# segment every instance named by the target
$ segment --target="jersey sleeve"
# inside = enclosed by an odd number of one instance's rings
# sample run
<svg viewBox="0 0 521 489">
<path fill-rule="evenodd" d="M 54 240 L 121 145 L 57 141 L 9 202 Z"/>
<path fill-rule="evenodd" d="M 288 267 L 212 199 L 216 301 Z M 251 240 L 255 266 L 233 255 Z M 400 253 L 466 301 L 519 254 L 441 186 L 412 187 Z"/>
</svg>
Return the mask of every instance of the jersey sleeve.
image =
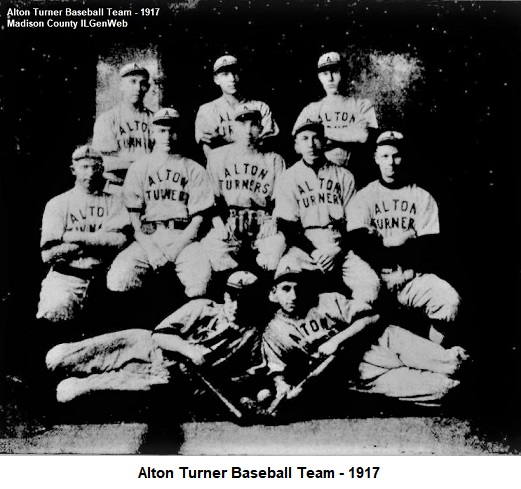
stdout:
<svg viewBox="0 0 521 489">
<path fill-rule="evenodd" d="M 343 205 L 344 209 L 344 215 L 347 221 L 347 210 L 349 203 L 352 199 L 355 193 L 355 181 L 353 175 L 349 171 L 344 169 L 343 175 L 342 198 Z"/>
<path fill-rule="evenodd" d="M 279 343 L 276 338 L 276 328 L 270 323 L 264 332 L 261 344 L 261 348 L 263 359 L 267 366 L 269 374 L 275 375 L 284 372 L 286 365 L 282 359 L 283 351 L 280 347 Z"/>
<path fill-rule="evenodd" d="M 105 112 L 96 119 L 94 126 L 92 144 L 95 149 L 105 154 L 117 153 L 119 149 L 116 137 L 115 138 L 113 120 L 110 112 Z"/>
<path fill-rule="evenodd" d="M 126 175 L 123 187 L 123 200 L 124 204 L 129 211 L 139 212 L 145 209 L 144 180 L 146 177 L 146 164 L 141 162 L 137 162 L 131 165 Z"/>
<path fill-rule="evenodd" d="M 419 212 L 415 228 L 417 236 L 420 236 L 440 233 L 439 216 L 437 203 L 431 195 L 426 192 L 425 198 L 423 203 L 422 208 Z"/>
<path fill-rule="evenodd" d="M 156 333 L 178 334 L 178 335 L 182 336 L 188 333 L 191 329 L 195 327 L 208 315 L 208 311 L 214 303 L 207 299 L 196 299 L 187 303 L 163 320 L 155 329 Z"/>
<path fill-rule="evenodd" d="M 377 129 L 378 125 L 377 121 L 376 114 L 373 104 L 369 99 L 363 99 L 360 103 L 359 111 L 359 115 L 360 119 L 366 127 Z"/>
<path fill-rule="evenodd" d="M 206 169 L 208 173 L 209 178 L 212 185 L 215 197 L 218 197 L 222 195 L 220 181 L 219 183 L 220 170 L 222 166 L 223 162 L 223 158 L 221 152 L 217 150 L 212 150 L 208 156 Z"/>
<path fill-rule="evenodd" d="M 204 132 L 215 133 L 217 128 L 212 120 L 211 105 L 207 104 L 203 104 L 199 109 L 196 116 L 195 125 L 195 141 L 199 144 Z"/>
<path fill-rule="evenodd" d="M 279 135 L 279 128 L 273 116 L 270 108 L 267 104 L 263 103 L 261 107 L 262 121 L 262 131 L 260 137 L 262 138 Z"/>
<path fill-rule="evenodd" d="M 337 328 L 339 331 L 344 329 L 349 325 L 350 317 L 350 308 L 351 301 L 341 294 L 336 292 L 326 293 L 320 294 L 319 301 L 319 308 L 329 317 L 341 321 L 342 324 Z"/>
<path fill-rule="evenodd" d="M 276 181 L 274 190 L 275 206 L 273 213 L 274 217 L 283 219 L 289 221 L 295 222 L 299 220 L 299 207 L 294 186 L 290 180 L 289 170 L 285 170 Z"/>
<path fill-rule="evenodd" d="M 346 214 L 347 232 L 365 228 L 370 230 L 372 229 L 371 222 L 370 207 L 364 198 L 364 192 L 357 192 L 349 202 L 346 209 Z"/>
<path fill-rule="evenodd" d="M 110 197 L 112 198 L 109 217 L 104 223 L 102 227 L 104 231 L 114 231 L 118 232 L 123 230 L 131 224 L 130 219 L 129 213 L 123 202 L 123 198 L 115 195 Z"/>
<path fill-rule="evenodd" d="M 207 172 L 202 166 L 194 162 L 191 172 L 191 177 L 189 181 L 189 196 L 187 205 L 189 214 L 192 216 L 203 211 L 208 209 L 214 205 L 215 200 L 213 187 Z"/>
<path fill-rule="evenodd" d="M 54 242 L 61 241 L 66 228 L 66 209 L 57 196 L 48 202 L 45 208 L 42 221 L 42 229 L 40 245 L 43 249 L 46 245 L 50 245 Z"/>
</svg>

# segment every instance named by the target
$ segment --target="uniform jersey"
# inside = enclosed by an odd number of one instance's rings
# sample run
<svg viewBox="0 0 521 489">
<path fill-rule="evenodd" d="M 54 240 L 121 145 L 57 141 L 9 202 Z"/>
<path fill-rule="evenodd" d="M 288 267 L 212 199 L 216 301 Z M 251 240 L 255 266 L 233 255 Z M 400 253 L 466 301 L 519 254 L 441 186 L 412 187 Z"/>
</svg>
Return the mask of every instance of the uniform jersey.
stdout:
<svg viewBox="0 0 521 489">
<path fill-rule="evenodd" d="M 186 304 L 176 311 L 156 327 L 155 332 L 159 333 L 176 334 L 188 342 L 206 347 L 214 351 L 205 357 L 208 362 L 204 365 L 213 367 L 224 365 L 231 357 L 238 358 L 242 352 L 246 351 L 247 363 L 253 362 L 253 345 L 257 343 L 259 338 L 258 330 L 254 327 L 237 325 L 224 304 L 219 304 L 207 299 L 195 299 Z M 239 376 L 242 372 L 236 372 Z"/>
<path fill-rule="evenodd" d="M 123 190 L 125 204 L 129 210 L 141 212 L 143 219 L 147 221 L 161 221 L 176 218 L 188 218 L 211 207 L 214 203 L 214 197 L 212 187 L 206 170 L 193 160 L 177 155 L 153 153 L 144 157 L 131 166 L 126 177 Z"/>
<path fill-rule="evenodd" d="M 285 168 L 285 162 L 281 156 L 273 152 L 266 153 L 255 151 L 250 151 L 236 144 L 230 144 L 212 151 L 208 158 L 207 169 L 215 191 L 215 195 L 224 197 L 227 205 L 246 208 L 256 207 L 265 208 L 273 198 L 275 182 Z"/>
<path fill-rule="evenodd" d="M 326 227 L 345 220 L 347 205 L 355 190 L 354 176 L 346 169 L 333 164 L 327 161 L 316 171 L 302 160 L 283 172 L 278 180 L 275 191 L 275 205 L 274 216 L 289 221 L 300 222 L 305 229 L 316 227 Z"/>
<path fill-rule="evenodd" d="M 438 208 L 434 199 L 428 192 L 414 184 L 408 185 L 398 189 L 388 188 L 378 180 L 373 182 L 358 192 L 348 205 L 347 216 L 347 230 L 349 231 L 361 228 L 366 228 L 377 233 L 383 238 L 398 236 L 410 230 L 414 230 L 417 236 L 433 234 L 439 234 L 439 227 Z"/>
<path fill-rule="evenodd" d="M 100 230 L 109 231 L 120 231 L 131 223 L 129 215 L 120 198 L 103 192 L 96 194 L 89 194 L 77 186 L 68 191 L 51 199 L 45 207 L 42 224 L 41 247 L 52 246 L 55 241 L 57 245 L 62 241 L 64 233 L 70 231 L 78 232 L 87 234 L 96 232 Z M 81 268 L 86 268 L 90 265 L 96 265 L 100 263 L 99 259 L 83 257 L 70 262 L 70 266 Z"/>
<path fill-rule="evenodd" d="M 298 117 L 296 125 L 307 120 L 318 120 L 324 125 L 326 137 L 333 141 L 344 142 L 358 142 L 362 143 L 366 142 L 367 136 L 367 128 L 377 128 L 378 126 L 375 111 L 371 102 L 366 99 L 359 99 L 337 95 L 324 98 L 318 102 L 314 102 L 305 107 Z"/>
<path fill-rule="evenodd" d="M 251 100 L 245 100 L 233 107 L 222 95 L 221 97 L 200 107 L 197 114 L 195 124 L 195 138 L 197 143 L 199 143 L 205 132 L 219 135 L 228 143 L 233 142 L 233 133 L 232 126 L 235 119 L 236 110 L 242 103 L 247 103 L 250 109 L 260 111 L 262 118 L 261 125 L 262 129 L 260 137 L 276 136 L 279 132 L 279 128 L 272 116 L 271 110 L 267 104 L 261 101 Z"/>
<path fill-rule="evenodd" d="M 287 364 L 296 367 L 309 360 L 309 356 L 315 352 L 320 345 L 346 328 L 349 324 L 350 302 L 347 298 L 338 293 L 323 293 L 318 296 L 318 305 L 310 309 L 304 318 L 291 318 L 283 311 L 279 311 L 267 326 L 263 334 L 263 350 L 271 372 L 284 372 Z"/>
<path fill-rule="evenodd" d="M 151 120 L 153 113 L 145 107 L 140 110 L 135 110 L 122 104 L 119 104 L 110 110 L 100 115 L 97 119 L 94 126 L 92 145 L 99 151 L 105 154 L 126 154 L 130 157 L 134 156 L 134 159 L 151 152 L 153 148 L 153 139 L 151 133 Z"/>
</svg>

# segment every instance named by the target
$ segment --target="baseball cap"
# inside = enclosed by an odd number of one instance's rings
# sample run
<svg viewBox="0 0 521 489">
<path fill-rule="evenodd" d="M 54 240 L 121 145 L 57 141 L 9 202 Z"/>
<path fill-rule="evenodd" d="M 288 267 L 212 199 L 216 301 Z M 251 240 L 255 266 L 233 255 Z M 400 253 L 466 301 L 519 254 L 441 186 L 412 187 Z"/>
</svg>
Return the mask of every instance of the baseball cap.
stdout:
<svg viewBox="0 0 521 489">
<path fill-rule="evenodd" d="M 341 62 L 341 58 L 339 52 L 329 52 L 320 56 L 318 61 L 317 66 L 318 71 L 322 71 L 338 66 Z"/>
<path fill-rule="evenodd" d="M 153 115 L 152 119 L 152 123 L 158 125 L 171 125 L 179 121 L 180 115 L 176 109 L 172 108 L 162 108 Z"/>
<path fill-rule="evenodd" d="M 72 157 L 72 161 L 79 161 L 83 159 L 90 159 L 97 160 L 103 163 L 103 159 L 101 154 L 95 150 L 92 146 L 88 145 L 84 145 L 79 147 L 73 152 Z"/>
<path fill-rule="evenodd" d="M 275 284 L 279 283 L 283 281 L 295 281 L 300 280 L 309 274 L 307 270 L 304 270 L 298 260 L 288 256 L 284 256 L 280 261 L 275 272 L 274 279 Z"/>
<path fill-rule="evenodd" d="M 236 121 L 250 119 L 261 119 L 262 117 L 261 112 L 257 109 L 255 109 L 250 106 L 246 104 L 242 104 L 237 107 L 237 110 L 234 118 Z"/>
<path fill-rule="evenodd" d="M 297 120 L 293 128 L 292 134 L 294 137 L 299 133 L 305 130 L 311 130 L 316 132 L 322 136 L 324 135 L 324 126 L 320 121 L 316 120 L 312 120 L 308 118 L 303 120 Z"/>
<path fill-rule="evenodd" d="M 216 74 L 222 71 L 228 70 L 231 68 L 236 69 L 238 65 L 238 61 L 237 58 L 231 55 L 224 55 L 216 60 L 213 66 L 213 70 L 214 74 Z"/>
<path fill-rule="evenodd" d="M 236 290 L 242 290 L 249 286 L 250 286 L 257 282 L 258 279 L 257 276 L 250 272 L 246 271 L 236 271 L 230 275 L 227 281 L 226 286 L 229 288 Z"/>
<path fill-rule="evenodd" d="M 134 62 L 135 63 L 129 63 L 125 65 L 121 68 L 119 73 L 121 78 L 122 77 L 133 75 L 141 75 L 148 79 L 149 79 L 150 75 L 148 70 L 142 66 Z"/>
<path fill-rule="evenodd" d="M 376 146 L 385 145 L 392 145 L 403 144 L 404 140 L 404 135 L 400 132 L 392 130 L 388 131 L 383 131 L 378 137 L 376 141 Z"/>
</svg>

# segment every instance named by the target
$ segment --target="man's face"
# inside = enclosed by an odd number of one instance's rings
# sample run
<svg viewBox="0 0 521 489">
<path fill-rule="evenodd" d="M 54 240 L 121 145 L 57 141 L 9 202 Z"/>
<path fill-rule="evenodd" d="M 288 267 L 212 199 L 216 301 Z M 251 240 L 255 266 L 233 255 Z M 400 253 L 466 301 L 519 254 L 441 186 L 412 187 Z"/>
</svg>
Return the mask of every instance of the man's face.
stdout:
<svg viewBox="0 0 521 489">
<path fill-rule="evenodd" d="M 235 141 L 242 145 L 247 146 L 254 145 L 258 140 L 260 136 L 261 132 L 261 124 L 259 118 L 253 119 L 238 120 L 234 121 L 233 130 L 234 137 Z"/>
<path fill-rule="evenodd" d="M 124 101 L 133 105 L 141 105 L 150 86 L 147 77 L 138 74 L 125 76 L 121 80 L 121 85 L 120 85 Z"/>
<path fill-rule="evenodd" d="M 99 188 L 102 181 L 103 165 L 99 160 L 85 158 L 78 161 L 73 161 L 71 168 L 72 173 L 76 178 L 76 183 L 88 193 L 92 193 Z"/>
<path fill-rule="evenodd" d="M 231 95 L 235 95 L 238 91 L 239 79 L 239 75 L 235 69 L 230 71 L 222 71 L 218 73 L 214 76 L 214 81 L 221 89 L 223 93 Z"/>
<path fill-rule="evenodd" d="M 326 94 L 330 95 L 339 93 L 339 87 L 341 80 L 341 74 L 339 70 L 332 69 L 330 70 L 325 70 L 318 73 L 318 77 L 323 87 Z"/>
<path fill-rule="evenodd" d="M 380 170 L 382 178 L 386 183 L 394 183 L 399 180 L 403 172 L 401 151 L 393 145 L 383 145 L 377 147 L 375 154 L 375 160 Z"/>
<path fill-rule="evenodd" d="M 177 124 L 173 123 L 175 124 L 169 125 L 160 125 L 154 124 L 153 126 L 154 130 L 153 131 L 155 140 L 155 144 L 154 149 L 164 153 L 171 153 L 175 149 L 178 138 L 178 131 Z"/>
<path fill-rule="evenodd" d="M 299 300 L 298 283 L 294 281 L 281 281 L 273 288 L 270 294 L 270 300 L 275 303 L 278 303 L 283 311 L 291 315 L 297 313 L 300 305 Z"/>
<path fill-rule="evenodd" d="M 323 153 L 323 139 L 320 134 L 313 130 L 303 130 L 296 135 L 295 140 L 295 149 L 297 153 L 301 155 L 304 160 L 307 164 L 312 165 L 322 157 Z"/>
</svg>

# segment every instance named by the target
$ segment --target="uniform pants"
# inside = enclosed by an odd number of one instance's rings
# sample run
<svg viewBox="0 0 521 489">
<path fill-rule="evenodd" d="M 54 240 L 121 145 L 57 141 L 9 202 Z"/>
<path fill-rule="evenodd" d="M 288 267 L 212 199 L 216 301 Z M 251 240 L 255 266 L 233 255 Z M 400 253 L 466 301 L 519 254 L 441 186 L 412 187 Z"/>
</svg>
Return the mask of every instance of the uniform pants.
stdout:
<svg viewBox="0 0 521 489">
<path fill-rule="evenodd" d="M 450 378 L 458 369 L 465 355 L 461 347 L 446 349 L 438 344 L 414 334 L 397 326 L 388 326 L 377 343 L 364 356 L 359 368 L 361 381 L 365 382 L 362 391 L 372 393 L 381 394 L 397 399 L 420 402 L 435 401 L 440 399 L 447 394 L 449 390 L 459 385 L 459 381 Z"/>
<path fill-rule="evenodd" d="M 107 285 L 110 291 L 123 292 L 141 287 L 143 278 L 153 270 L 145 251 L 136 240 L 116 257 L 107 275 Z M 210 279 L 211 269 L 210 263 L 203 250 L 200 242 L 194 242 L 186 246 L 177 256 L 175 260 L 175 269 L 180 281 L 185 288 L 185 292 L 188 297 L 195 297 L 203 295 L 206 291 Z M 182 232 L 178 230 L 168 230 L 160 229 L 154 233 L 154 240 L 163 247 L 176 246 L 176 239 Z"/>
</svg>

